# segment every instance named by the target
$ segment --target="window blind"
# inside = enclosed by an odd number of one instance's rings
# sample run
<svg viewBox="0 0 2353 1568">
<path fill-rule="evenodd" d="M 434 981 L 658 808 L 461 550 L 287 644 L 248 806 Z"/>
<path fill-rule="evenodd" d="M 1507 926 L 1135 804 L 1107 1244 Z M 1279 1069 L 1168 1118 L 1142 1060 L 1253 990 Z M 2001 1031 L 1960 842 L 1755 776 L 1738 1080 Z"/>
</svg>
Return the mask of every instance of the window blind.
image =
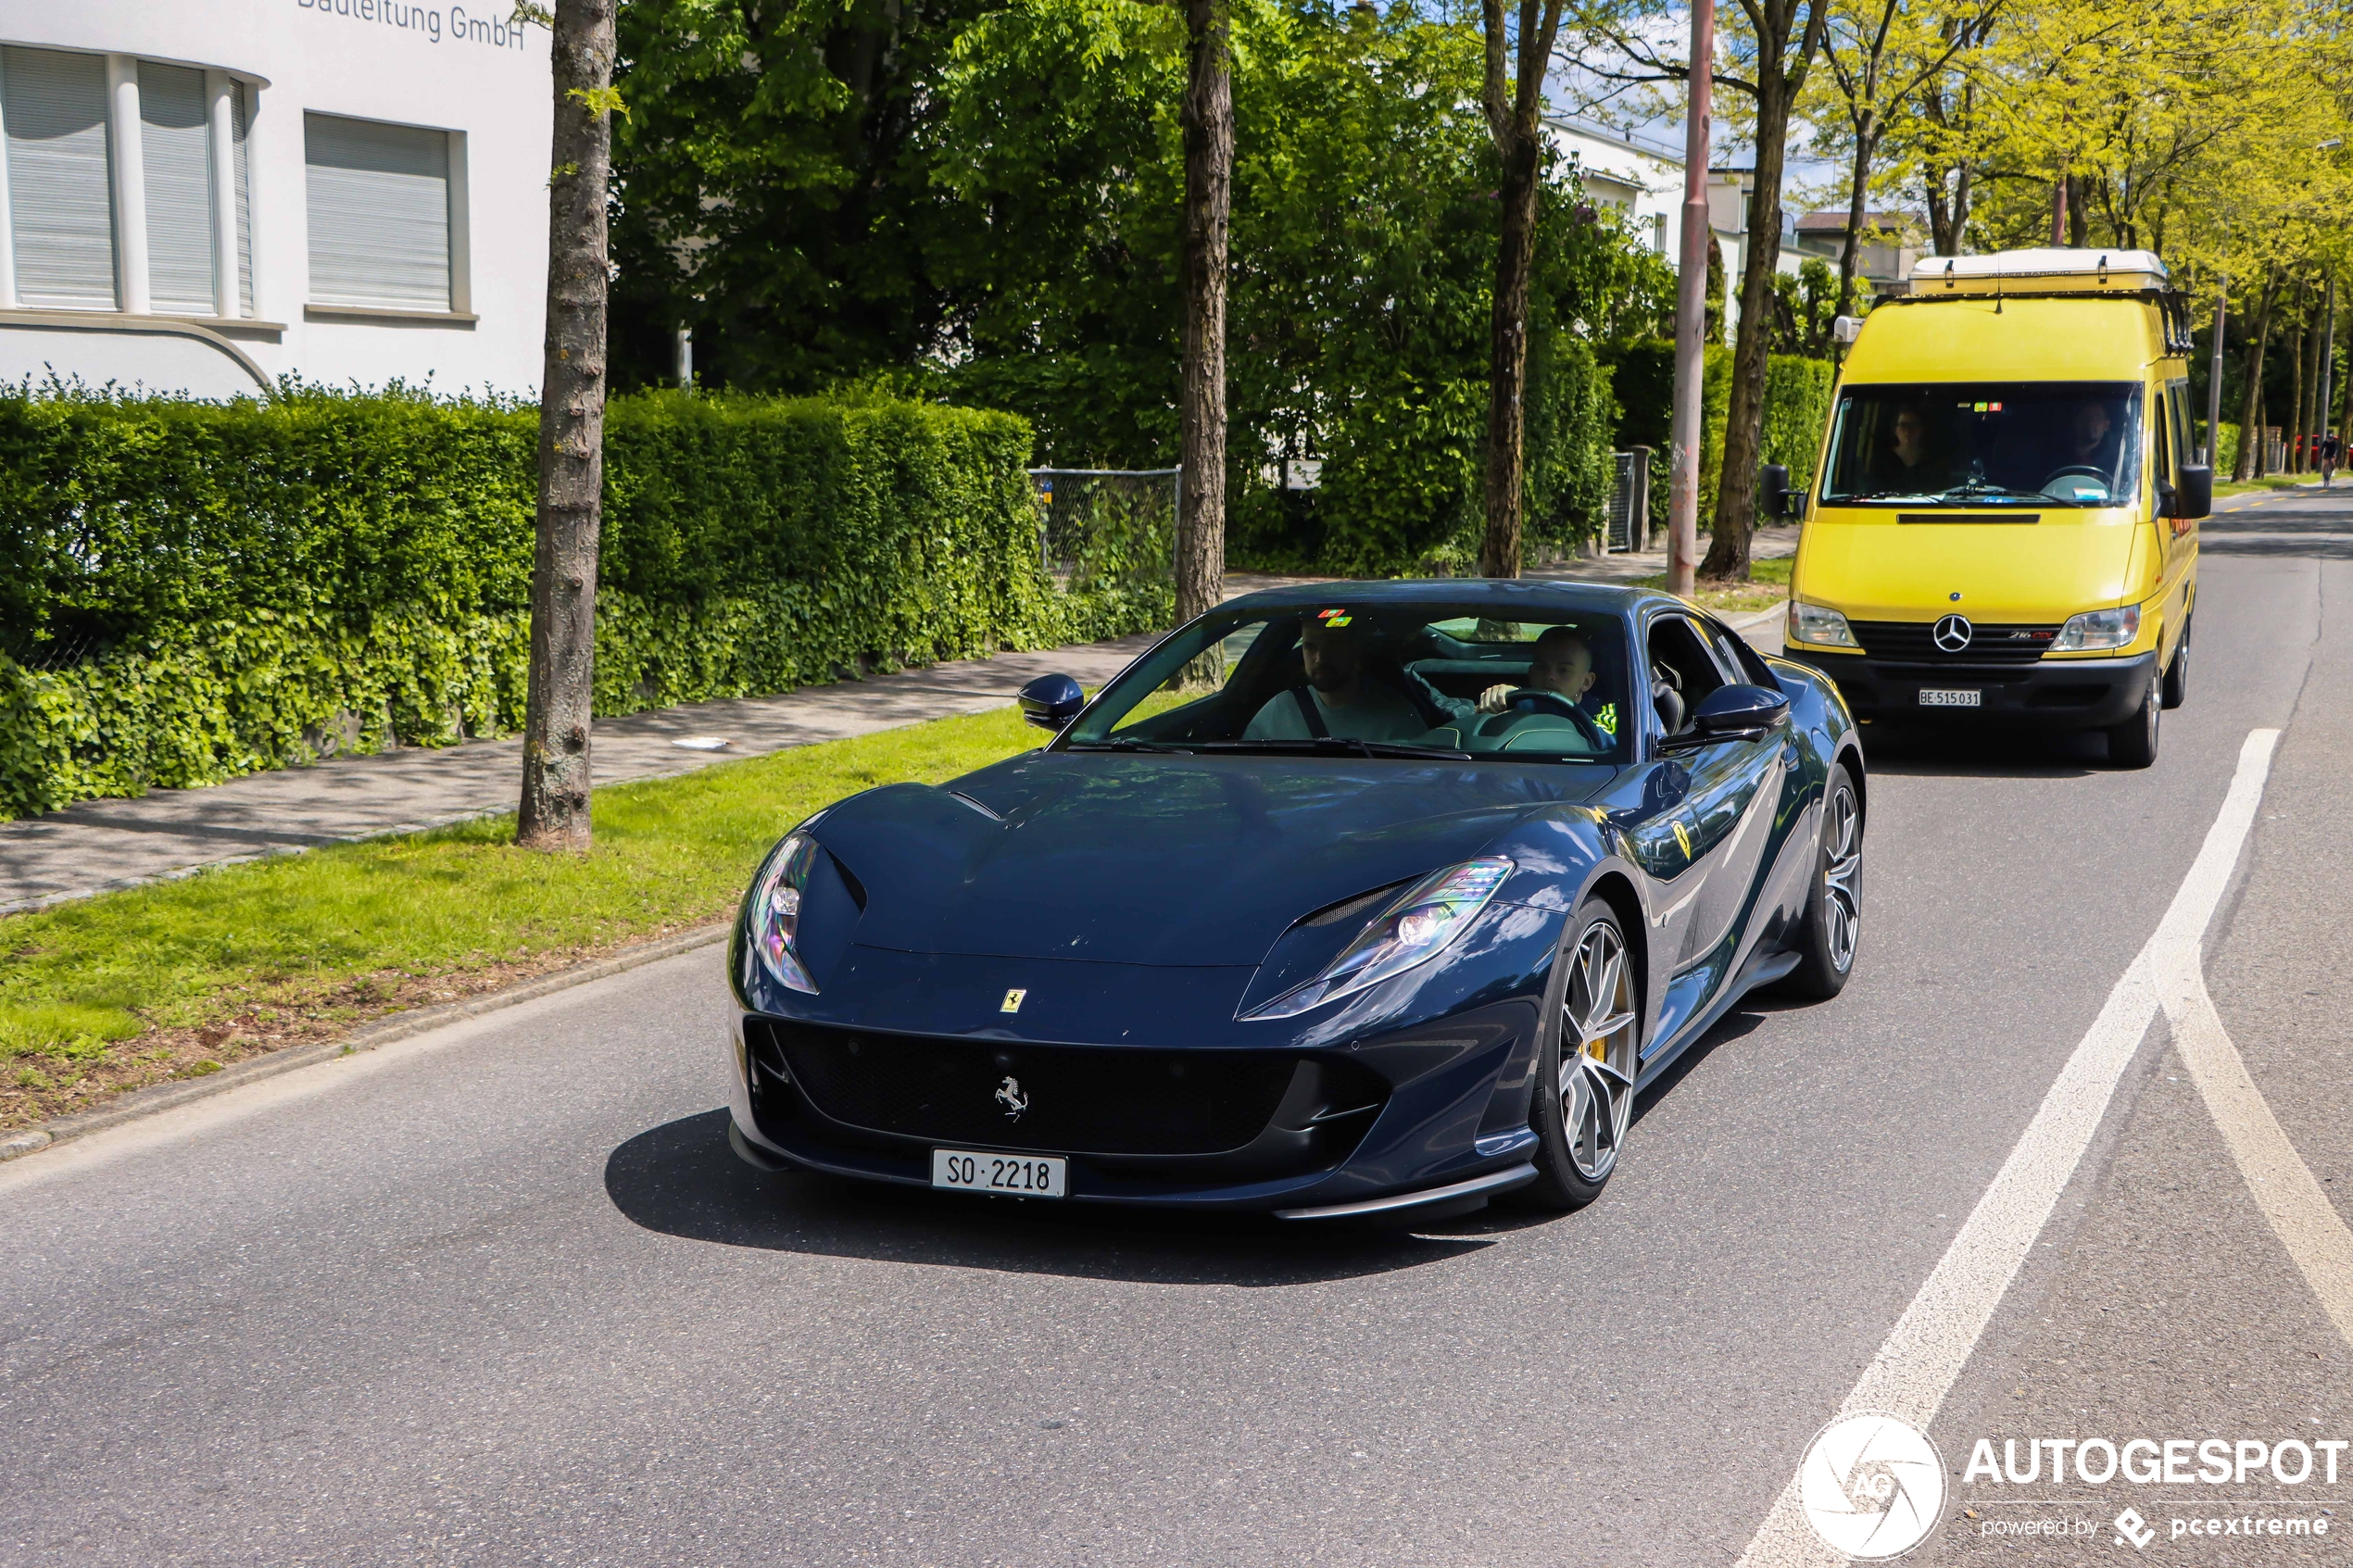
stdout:
<svg viewBox="0 0 2353 1568">
<path fill-rule="evenodd" d="M 0 50 L 0 94 L 4 94 L 10 213 L 19 299 L 25 306 L 112 310 L 117 301 L 107 135 L 107 94 L 105 59 L 99 56 L 9 47 Z"/>
<path fill-rule="evenodd" d="M 448 146 L 447 132 L 308 113 L 305 118 L 311 302 L 445 311 L 450 308 Z"/>
<path fill-rule="evenodd" d="M 138 72 L 151 307 L 160 313 L 211 314 L 215 309 L 206 82 L 202 70 L 141 61 Z"/>
<path fill-rule="evenodd" d="M 233 123 L 235 236 L 241 315 L 250 318 L 255 314 L 254 299 L 248 141 L 250 88 L 245 82 L 233 82 L 230 90 Z"/>
</svg>

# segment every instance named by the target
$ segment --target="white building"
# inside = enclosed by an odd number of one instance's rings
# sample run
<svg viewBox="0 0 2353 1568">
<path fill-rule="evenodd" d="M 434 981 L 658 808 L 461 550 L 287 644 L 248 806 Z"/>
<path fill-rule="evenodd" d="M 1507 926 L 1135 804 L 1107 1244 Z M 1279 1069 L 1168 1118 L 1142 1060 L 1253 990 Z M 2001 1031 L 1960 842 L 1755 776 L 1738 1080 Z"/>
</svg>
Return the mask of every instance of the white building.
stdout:
<svg viewBox="0 0 2353 1568">
<path fill-rule="evenodd" d="M 434 390 L 535 394 L 542 357 L 551 113 L 549 40 L 546 28 L 510 23 L 511 0 L 0 0 L 0 379 L 49 377 L 221 398 L 267 389 L 283 373 L 330 385 L 430 382 Z"/>
<path fill-rule="evenodd" d="M 1683 163 L 1678 151 L 1636 139 L 1620 131 L 1574 118 L 1552 118 L 1544 123 L 1557 148 L 1574 162 L 1590 202 L 1611 214 L 1646 247 L 1674 264 L 1679 256 Z"/>
</svg>

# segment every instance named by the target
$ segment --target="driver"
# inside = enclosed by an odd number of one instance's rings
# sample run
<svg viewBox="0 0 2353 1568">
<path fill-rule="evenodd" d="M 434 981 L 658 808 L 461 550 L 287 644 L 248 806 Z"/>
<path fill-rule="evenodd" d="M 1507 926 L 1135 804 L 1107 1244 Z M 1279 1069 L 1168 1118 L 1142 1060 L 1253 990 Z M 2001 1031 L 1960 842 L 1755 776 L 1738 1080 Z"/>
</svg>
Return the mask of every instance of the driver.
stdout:
<svg viewBox="0 0 2353 1568">
<path fill-rule="evenodd" d="M 2065 465 L 2090 468 L 2105 472 L 2112 470 L 2115 454 L 2110 438 L 2114 422 L 2106 403 L 2098 401 L 2088 401 L 2078 405 L 2072 421 Z"/>
<path fill-rule="evenodd" d="M 1873 463 L 1869 478 L 1880 488 L 1924 494 L 1946 487 L 1942 466 L 1931 458 L 1929 438 L 1929 423 L 1923 404 L 1906 401 L 1895 408 L 1890 445 Z"/>
<path fill-rule="evenodd" d="M 1527 679 L 1520 688 L 1500 684 L 1486 689 L 1478 698 L 1478 710 L 1482 713 L 1497 713 L 1508 707 L 1514 690 L 1531 689 L 1548 691 L 1567 698 L 1572 704 L 1580 704 L 1596 682 L 1592 651 L 1584 638 L 1569 627 L 1554 626 L 1542 633 L 1534 642 Z"/>
<path fill-rule="evenodd" d="M 1326 610 L 1310 619 L 1302 631 L 1301 649 L 1307 681 L 1270 698 L 1252 718 L 1243 733 L 1246 739 L 1306 739 L 1325 736 L 1370 741 L 1416 740 L 1428 732 L 1428 725 L 1405 697 L 1386 686 L 1365 679 L 1365 651 L 1359 631 L 1348 610 Z"/>
</svg>

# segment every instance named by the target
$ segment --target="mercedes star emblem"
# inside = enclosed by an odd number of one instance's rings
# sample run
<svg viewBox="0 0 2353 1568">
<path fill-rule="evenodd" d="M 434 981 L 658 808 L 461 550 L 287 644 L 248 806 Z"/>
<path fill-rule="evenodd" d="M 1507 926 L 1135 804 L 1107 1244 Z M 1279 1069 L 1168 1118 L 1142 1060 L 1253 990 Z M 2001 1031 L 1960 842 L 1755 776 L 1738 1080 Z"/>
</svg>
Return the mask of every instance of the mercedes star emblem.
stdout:
<svg viewBox="0 0 2353 1568">
<path fill-rule="evenodd" d="M 1940 651 L 1949 654 L 1959 654 L 1969 646 L 1973 633 L 1971 623 L 1960 614 L 1948 614 L 1936 622 L 1932 631 L 1932 641 Z"/>
<path fill-rule="evenodd" d="M 995 1100 L 1004 1108 L 1008 1120 L 1017 1121 L 1029 1105 L 1029 1098 L 1024 1093 L 1016 1077 L 1009 1075 L 1004 1077 L 994 1097 Z"/>
</svg>

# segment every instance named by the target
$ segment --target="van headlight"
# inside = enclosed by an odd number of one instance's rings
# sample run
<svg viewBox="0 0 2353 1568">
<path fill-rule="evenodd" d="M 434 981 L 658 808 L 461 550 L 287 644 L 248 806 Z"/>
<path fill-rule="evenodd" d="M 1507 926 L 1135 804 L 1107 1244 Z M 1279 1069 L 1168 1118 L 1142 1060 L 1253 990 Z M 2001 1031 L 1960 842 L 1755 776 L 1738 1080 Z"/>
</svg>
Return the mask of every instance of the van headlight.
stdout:
<svg viewBox="0 0 2353 1568">
<path fill-rule="evenodd" d="M 1287 1019 L 1327 1002 L 1369 987 L 1438 956 L 1461 936 L 1506 880 L 1516 863 L 1504 857 L 1485 857 L 1432 873 L 1409 888 L 1360 933 L 1346 949 L 1312 980 L 1241 1016 L 1249 1020 Z"/>
<path fill-rule="evenodd" d="M 1789 605 L 1787 622 L 1788 640 L 1791 644 L 1859 648 L 1859 645 L 1845 617 L 1837 610 L 1792 599 Z"/>
<path fill-rule="evenodd" d="M 797 955 L 798 927 L 803 895 L 818 847 L 814 840 L 798 830 L 779 844 L 756 878 L 746 908 L 747 935 L 761 961 L 774 978 L 788 988 L 813 995 L 819 991 Z"/>
<path fill-rule="evenodd" d="M 2116 648 L 2131 645 L 2139 635 L 2141 613 L 2137 604 L 2118 608 L 2086 611 L 2068 619 L 2046 652 L 2062 652 Z"/>
</svg>

